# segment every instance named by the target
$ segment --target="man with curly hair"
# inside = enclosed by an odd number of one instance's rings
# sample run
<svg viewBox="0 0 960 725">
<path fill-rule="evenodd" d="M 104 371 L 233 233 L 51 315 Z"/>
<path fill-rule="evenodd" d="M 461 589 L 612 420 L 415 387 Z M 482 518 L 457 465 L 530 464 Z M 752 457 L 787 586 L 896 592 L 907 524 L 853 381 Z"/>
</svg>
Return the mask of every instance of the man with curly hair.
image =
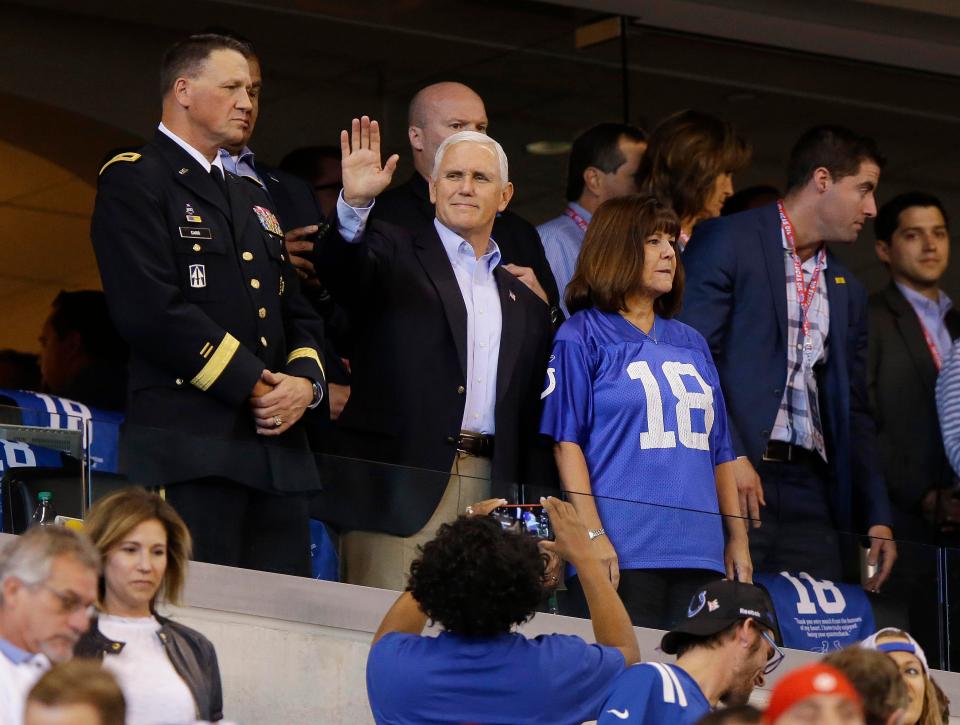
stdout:
<svg viewBox="0 0 960 725">
<path fill-rule="evenodd" d="M 463 516 L 443 526 L 412 565 L 408 587 L 386 615 L 375 636 L 367 667 L 367 688 L 372 709 L 377 723 L 512 723 L 579 723 L 596 718 L 609 685 L 626 667 L 639 661 L 640 653 L 627 612 L 618 597 L 572 505 L 552 498 L 543 499 L 555 534 L 554 543 L 508 532 L 487 516 Z M 532 617 L 547 585 L 547 551 L 571 561 L 582 578 L 597 644 L 588 644 L 579 637 L 553 634 L 530 639 L 512 629 Z M 442 625 L 444 631 L 435 637 L 421 635 L 428 620 Z"/>
</svg>

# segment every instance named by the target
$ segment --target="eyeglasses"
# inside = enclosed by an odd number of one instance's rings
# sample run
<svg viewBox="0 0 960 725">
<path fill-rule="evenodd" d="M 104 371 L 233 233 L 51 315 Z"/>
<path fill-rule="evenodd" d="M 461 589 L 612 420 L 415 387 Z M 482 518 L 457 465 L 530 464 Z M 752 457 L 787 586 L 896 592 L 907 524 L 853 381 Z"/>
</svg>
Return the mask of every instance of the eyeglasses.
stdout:
<svg viewBox="0 0 960 725">
<path fill-rule="evenodd" d="M 766 630 L 760 630 L 761 636 L 769 643 L 773 650 L 763 671 L 764 675 L 771 674 L 781 663 L 786 656 L 780 649 L 770 635 Z"/>
<path fill-rule="evenodd" d="M 96 608 L 94 604 L 85 604 L 81 598 L 72 592 L 62 592 L 55 589 L 44 583 L 40 583 L 34 586 L 42 588 L 54 595 L 59 600 L 60 608 L 60 613 L 70 615 L 82 610 L 88 618 L 92 618 L 96 613 Z"/>
</svg>

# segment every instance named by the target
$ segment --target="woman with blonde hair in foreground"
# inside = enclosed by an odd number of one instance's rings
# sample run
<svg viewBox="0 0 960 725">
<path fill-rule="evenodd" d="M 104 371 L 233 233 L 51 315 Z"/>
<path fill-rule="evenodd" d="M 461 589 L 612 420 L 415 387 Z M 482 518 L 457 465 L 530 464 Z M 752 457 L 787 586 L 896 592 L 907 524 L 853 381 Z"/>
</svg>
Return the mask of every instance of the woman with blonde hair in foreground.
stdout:
<svg viewBox="0 0 960 725">
<path fill-rule="evenodd" d="M 180 604 L 191 547 L 191 535 L 178 513 L 159 496 L 136 486 L 113 493 L 97 502 L 86 517 L 84 529 L 104 559 L 99 588 L 99 616 L 92 618 L 90 628 L 75 647 L 75 656 L 99 659 L 118 679 L 127 701 L 127 725 L 151 725 L 222 720 L 222 690 L 215 647 L 202 634 L 156 613 L 159 601 Z"/>
</svg>

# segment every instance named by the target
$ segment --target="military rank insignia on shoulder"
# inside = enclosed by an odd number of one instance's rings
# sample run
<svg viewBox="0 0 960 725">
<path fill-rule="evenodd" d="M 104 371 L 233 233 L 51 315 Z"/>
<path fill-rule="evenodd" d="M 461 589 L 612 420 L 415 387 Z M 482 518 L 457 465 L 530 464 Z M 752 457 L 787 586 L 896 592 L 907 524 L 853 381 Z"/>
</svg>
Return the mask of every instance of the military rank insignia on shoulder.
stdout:
<svg viewBox="0 0 960 725">
<path fill-rule="evenodd" d="M 135 163 L 140 159 L 142 155 L 136 152 L 123 152 L 115 155 L 103 165 L 98 173 L 100 176 L 109 167 L 115 163 L 122 162 Z"/>
</svg>

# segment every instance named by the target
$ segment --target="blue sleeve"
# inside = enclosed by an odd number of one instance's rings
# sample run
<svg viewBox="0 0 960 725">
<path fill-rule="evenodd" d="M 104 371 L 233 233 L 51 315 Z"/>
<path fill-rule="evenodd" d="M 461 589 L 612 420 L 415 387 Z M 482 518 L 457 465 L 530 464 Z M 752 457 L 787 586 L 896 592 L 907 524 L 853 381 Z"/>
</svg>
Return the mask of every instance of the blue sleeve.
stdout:
<svg viewBox="0 0 960 725">
<path fill-rule="evenodd" d="M 892 527 L 893 521 L 887 488 L 879 463 L 880 459 L 875 422 L 870 408 L 867 384 L 868 330 L 867 296 L 865 288 L 858 284 L 851 286 L 851 317 L 848 335 L 854 335 L 855 348 L 850 369 L 850 436 L 852 461 L 854 468 L 853 483 L 864 511 L 866 526 L 887 525 Z"/>
<path fill-rule="evenodd" d="M 706 381 L 713 389 L 715 418 L 710 437 L 710 448 L 714 466 L 733 460 L 737 457 L 732 445 L 724 397 L 717 370 L 705 340 L 701 336 L 700 341 L 705 360 Z"/>
<path fill-rule="evenodd" d="M 656 706 L 663 701 L 661 696 L 654 696 L 653 688 L 660 685 L 660 675 L 653 667 L 640 663 L 625 670 L 615 682 L 601 708 L 597 725 L 606 725 L 630 723 L 658 723 L 672 721 L 659 719 Z"/>
<path fill-rule="evenodd" d="M 367 691 L 371 709 L 377 722 L 382 722 L 385 718 L 383 707 L 384 703 L 396 702 L 399 695 L 402 701 L 404 678 L 397 676 L 404 672 L 401 662 L 401 649 L 411 635 L 393 632 L 384 635 L 371 649 L 368 656 L 366 669 Z"/>
<path fill-rule="evenodd" d="M 553 694 L 548 700 L 557 717 L 544 720 L 552 722 L 578 722 L 596 719 L 610 687 L 625 669 L 625 659 L 618 649 L 597 644 L 587 644 L 581 637 L 565 635 L 548 635 L 540 639 L 548 642 L 550 662 L 555 663 L 555 676 L 552 680 Z"/>
<path fill-rule="evenodd" d="M 547 377 L 542 397 L 544 404 L 540 427 L 540 432 L 556 441 L 574 442 L 584 448 L 588 440 L 593 417 L 593 396 L 592 373 L 585 346 L 578 341 L 556 340 L 547 370 Z"/>
</svg>

